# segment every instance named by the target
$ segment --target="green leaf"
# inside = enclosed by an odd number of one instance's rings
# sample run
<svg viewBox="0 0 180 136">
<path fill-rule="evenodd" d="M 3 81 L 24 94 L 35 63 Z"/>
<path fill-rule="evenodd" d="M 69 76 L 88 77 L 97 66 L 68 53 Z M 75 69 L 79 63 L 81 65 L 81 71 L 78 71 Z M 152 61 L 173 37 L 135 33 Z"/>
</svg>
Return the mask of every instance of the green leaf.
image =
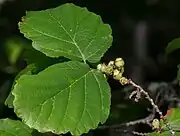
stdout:
<svg viewBox="0 0 180 136">
<path fill-rule="evenodd" d="M 178 108 L 172 108 L 167 114 L 166 116 L 165 116 L 168 123 L 175 132 L 176 134 L 176 136 L 179 136 L 180 134 L 179 130 L 180 132 L 180 109 Z M 169 130 L 168 130 L 162 120 L 161 122 L 161 128 L 162 128 L 164 132 L 161 133 L 161 136 L 168 136 L 170 135 Z M 154 132 L 149 135 L 150 136 L 158 136 L 160 135 L 156 132 Z"/>
<path fill-rule="evenodd" d="M 167 121 L 172 128 L 173 130 L 178 131 L 180 130 L 180 109 L 178 108 L 172 108 L 171 111 L 170 115 L 167 115 L 166 117 Z M 166 125 L 164 125 L 161 127 L 167 130 L 168 129 L 164 126 Z"/>
<path fill-rule="evenodd" d="M 180 38 L 177 38 L 168 43 L 168 45 L 166 49 L 166 53 L 169 54 L 176 50 L 180 48 Z"/>
<path fill-rule="evenodd" d="M 65 4 L 53 9 L 49 9 L 41 11 L 33 11 L 27 12 L 26 16 L 22 20 L 19 24 L 20 31 L 25 35 L 25 37 L 33 41 L 32 46 L 36 49 L 51 57 L 56 57 L 63 56 L 73 60 L 83 60 L 84 62 L 87 60 L 90 62 L 94 63 L 99 61 L 103 55 L 112 44 L 112 40 L 111 29 L 109 25 L 103 23 L 100 16 L 88 11 L 86 8 L 82 8 L 74 5 L 75 4 Z"/>
<path fill-rule="evenodd" d="M 40 69 L 49 66 L 47 65 L 51 65 L 55 63 L 61 62 L 66 60 L 68 60 L 62 57 L 58 58 L 52 58 L 48 57 L 44 54 L 36 50 L 30 45 L 31 46 L 26 47 L 23 52 L 22 55 L 22 59 L 24 59 L 27 63 L 28 64 L 35 64 L 37 68 L 41 68 Z"/>
<path fill-rule="evenodd" d="M 13 94 L 15 98 L 14 102 L 13 102 L 15 110 L 18 116 L 22 118 L 25 123 L 29 126 L 36 129 L 41 132 L 46 132 L 50 131 L 57 134 L 65 133 L 70 132 L 74 135 L 79 135 L 83 133 L 87 133 L 91 129 L 95 129 L 99 123 L 104 123 L 108 117 L 110 108 L 110 88 L 103 75 L 99 71 L 91 69 L 86 64 L 74 61 L 67 62 L 56 64 L 49 67 L 36 75 L 25 75 L 21 76 L 14 87 Z"/>
<path fill-rule="evenodd" d="M 31 134 L 32 130 L 24 124 L 22 122 L 9 119 L 0 119 L 0 136 L 31 136 Z"/>
<path fill-rule="evenodd" d="M 6 40 L 4 45 L 5 47 L 5 51 L 7 55 L 8 59 L 10 63 L 10 64 L 14 65 L 16 63 L 20 56 L 23 50 L 23 44 L 27 44 L 26 43 L 24 40 L 24 39 L 17 37 L 14 37 L 10 38 Z"/>
<path fill-rule="evenodd" d="M 14 108 L 13 104 L 14 96 L 12 95 L 12 91 L 16 82 L 17 79 L 21 76 L 26 74 L 27 75 L 32 75 L 35 71 L 36 73 L 37 67 L 36 68 L 35 64 L 32 64 L 30 65 L 29 65 L 24 69 L 18 73 L 18 74 L 15 78 L 13 83 L 11 91 L 8 96 L 5 102 L 5 106 L 6 105 L 10 108 Z"/>
<path fill-rule="evenodd" d="M 46 56 L 42 53 L 33 49 L 34 48 L 29 47 L 27 48 L 25 48 L 23 52 L 22 56 L 26 61 L 29 65 L 27 65 L 27 67 L 20 71 L 16 77 L 15 77 L 11 90 L 12 91 L 15 84 L 19 77 L 26 74 L 27 75 L 37 74 L 37 73 L 41 71 L 47 67 L 58 62 L 62 62 L 68 59 L 62 58 L 57 58 L 59 59 L 51 58 Z M 5 102 L 5 106 L 6 105 L 10 108 L 14 108 L 13 103 L 14 97 L 11 92 L 10 92 Z"/>
</svg>

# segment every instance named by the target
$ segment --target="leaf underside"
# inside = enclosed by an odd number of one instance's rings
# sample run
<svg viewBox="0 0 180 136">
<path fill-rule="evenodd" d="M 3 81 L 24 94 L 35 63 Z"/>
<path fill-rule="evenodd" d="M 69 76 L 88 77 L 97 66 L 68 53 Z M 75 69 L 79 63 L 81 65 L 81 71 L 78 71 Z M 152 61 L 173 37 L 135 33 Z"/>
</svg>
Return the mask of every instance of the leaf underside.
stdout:
<svg viewBox="0 0 180 136">
<path fill-rule="evenodd" d="M 18 116 L 22 118 L 25 123 L 29 126 L 36 129 L 41 132 L 46 132 L 50 131 L 57 134 L 65 133 L 70 132 L 74 135 L 79 135 L 87 132 L 91 129 L 95 129 L 99 123 L 104 123 L 108 117 L 110 108 L 110 88 L 108 84 L 102 74 L 95 70 L 90 69 L 87 65 L 79 62 L 73 61 L 56 64 L 49 67 L 36 75 L 25 75 L 21 76 L 14 87 L 13 94 L 15 98 L 14 103 L 15 110 Z"/>
<path fill-rule="evenodd" d="M 56 57 L 63 56 L 73 60 L 81 60 L 85 61 L 87 60 L 94 63 L 99 61 L 103 55 L 112 44 L 112 40 L 111 29 L 109 25 L 103 23 L 100 16 L 88 11 L 86 8 L 82 8 L 74 5 L 75 4 L 65 4 L 53 9 L 49 9 L 41 11 L 33 11 L 27 12 L 26 16 L 22 20 L 19 24 L 20 31 L 25 35 L 25 37 L 33 41 L 32 45 L 36 49 L 51 57 Z"/>
</svg>

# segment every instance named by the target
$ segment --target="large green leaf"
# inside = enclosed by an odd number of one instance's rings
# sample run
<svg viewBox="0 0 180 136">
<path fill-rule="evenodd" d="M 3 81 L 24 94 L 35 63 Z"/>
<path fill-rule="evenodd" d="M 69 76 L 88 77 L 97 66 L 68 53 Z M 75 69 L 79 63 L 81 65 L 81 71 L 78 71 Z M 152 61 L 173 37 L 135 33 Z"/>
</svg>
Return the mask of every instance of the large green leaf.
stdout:
<svg viewBox="0 0 180 136">
<path fill-rule="evenodd" d="M 166 49 L 166 53 L 168 54 L 173 52 L 174 51 L 178 49 L 180 49 L 180 38 L 177 38 L 168 43 L 168 45 Z"/>
<path fill-rule="evenodd" d="M 26 47 L 25 48 L 23 52 L 21 57 L 28 63 L 26 64 L 35 64 L 35 65 L 37 68 L 38 69 L 41 71 L 42 70 L 49 65 L 51 65 L 55 63 L 58 63 L 63 61 L 67 61 L 68 60 L 63 57 L 55 58 L 48 57 L 44 54 L 39 51 L 35 50 L 31 45 Z"/>
<path fill-rule="evenodd" d="M 24 124 L 22 122 L 9 119 L 0 119 L 0 136 L 31 136 L 31 132 L 32 130 Z"/>
<path fill-rule="evenodd" d="M 27 66 L 27 67 L 20 71 L 15 78 L 13 83 L 11 91 L 12 90 L 13 90 L 14 85 L 16 82 L 16 80 L 23 75 L 27 74 L 28 75 L 36 74 L 44 69 L 49 66 L 53 64 L 58 62 L 62 62 L 68 59 L 62 58 L 62 57 L 57 59 L 48 57 L 46 56 L 42 53 L 33 49 L 34 48 L 29 47 L 27 48 L 25 48 L 22 55 L 22 58 L 26 60 L 27 64 L 30 64 L 28 65 Z M 14 108 L 13 103 L 14 97 L 11 92 L 10 92 L 5 102 L 5 106 L 6 105 L 10 108 Z"/>
<path fill-rule="evenodd" d="M 15 110 L 18 116 L 22 118 L 25 123 L 29 126 L 36 129 L 41 132 L 45 132 L 50 131 L 57 134 L 64 133 L 69 131 L 74 135 L 79 135 L 97 127 L 100 122 L 104 123 L 107 118 L 109 114 L 110 106 L 110 88 L 104 77 L 100 72 L 96 70 L 90 69 L 88 65 L 79 62 L 73 61 L 56 64 L 49 67 L 36 75 L 25 75 L 21 76 L 14 87 L 13 94 L 15 97 L 14 103 Z"/>
<path fill-rule="evenodd" d="M 111 29 L 109 25 L 103 23 L 100 17 L 84 8 L 79 7 L 72 4 L 65 4 L 53 9 L 49 9 L 41 11 L 33 11 L 27 12 L 26 16 L 22 20 L 19 24 L 20 31 L 25 35 L 25 37 L 33 41 L 33 47 L 38 50 L 51 57 L 56 57 L 63 56 L 73 60 L 80 60 L 92 62 L 98 62 L 103 55 L 111 45 L 112 41 Z"/>
</svg>

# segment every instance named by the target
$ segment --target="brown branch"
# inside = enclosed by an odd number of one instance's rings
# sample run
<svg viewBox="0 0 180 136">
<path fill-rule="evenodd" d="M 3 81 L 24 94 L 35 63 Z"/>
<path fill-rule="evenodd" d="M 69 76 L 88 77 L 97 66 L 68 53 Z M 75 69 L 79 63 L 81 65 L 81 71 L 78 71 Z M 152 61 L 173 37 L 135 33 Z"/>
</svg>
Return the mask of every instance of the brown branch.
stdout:
<svg viewBox="0 0 180 136">
<path fill-rule="evenodd" d="M 124 128 L 122 127 L 127 127 L 139 124 L 143 123 L 141 124 L 146 124 L 150 126 L 151 128 L 152 126 L 152 124 L 150 123 L 153 119 L 154 118 L 154 114 L 150 114 L 150 115 L 144 118 L 132 121 L 125 123 L 117 124 L 113 125 L 109 125 L 105 126 L 107 125 L 101 126 L 99 126 L 98 129 L 114 128 L 122 128 L 120 127 Z"/>
<path fill-rule="evenodd" d="M 137 97 L 138 96 L 139 97 L 134 99 L 137 101 L 139 99 L 141 94 L 144 94 L 146 99 L 149 101 L 155 110 L 160 116 L 160 117 L 163 121 L 163 122 L 168 129 L 171 135 L 172 136 L 176 136 L 175 133 L 175 132 L 171 127 L 164 116 L 163 115 L 161 111 L 160 111 L 158 107 L 154 102 L 153 100 L 145 90 L 140 86 L 135 83 L 134 83 L 130 78 L 128 83 L 137 89 L 135 92 L 134 90 L 130 96 L 130 99 L 135 93 Z"/>
<path fill-rule="evenodd" d="M 140 136 L 147 136 L 151 133 L 144 133 L 133 131 L 125 130 L 121 130 L 123 131 L 117 131 L 120 132 L 125 133 L 129 133 Z"/>
<path fill-rule="evenodd" d="M 127 78 L 123 76 L 124 70 L 124 60 L 122 58 L 118 58 L 114 61 L 110 61 L 107 65 L 103 63 L 104 64 L 99 64 L 97 67 L 97 69 L 101 71 L 102 73 L 107 75 L 108 76 L 113 76 L 114 79 L 119 81 L 122 84 L 120 85 L 124 85 L 128 84 L 131 85 L 137 89 L 131 93 L 129 97 L 131 99 L 134 95 L 135 97 L 135 101 L 138 102 L 141 97 L 142 94 L 146 96 L 144 97 L 150 102 L 153 107 L 153 108 L 160 116 L 160 117 L 165 125 L 168 129 L 171 135 L 172 136 L 176 136 L 175 133 L 175 132 L 171 127 L 165 118 L 162 113 L 159 109 L 158 107 L 153 100 L 145 90 L 140 86 L 135 83 L 130 79 L 127 79 Z M 148 123 L 149 125 L 149 122 Z"/>
</svg>

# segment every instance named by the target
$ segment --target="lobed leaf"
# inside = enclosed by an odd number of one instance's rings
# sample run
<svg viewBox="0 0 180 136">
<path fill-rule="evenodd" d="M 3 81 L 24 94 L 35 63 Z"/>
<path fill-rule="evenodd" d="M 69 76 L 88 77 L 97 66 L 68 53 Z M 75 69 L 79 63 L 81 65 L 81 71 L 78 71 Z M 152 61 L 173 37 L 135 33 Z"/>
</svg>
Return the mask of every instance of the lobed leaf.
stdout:
<svg viewBox="0 0 180 136">
<path fill-rule="evenodd" d="M 99 61 L 103 55 L 112 44 L 112 40 L 111 29 L 109 25 L 103 23 L 100 16 L 88 11 L 86 8 L 82 8 L 74 5 L 75 4 L 65 4 L 53 9 L 49 9 L 41 11 L 33 11 L 27 12 L 26 16 L 22 20 L 19 24 L 20 31 L 25 35 L 25 37 L 33 41 L 32 46 L 36 49 L 51 57 L 56 57 L 63 56 L 73 60 L 81 60 L 85 61 L 87 60 L 94 63 Z"/>
<path fill-rule="evenodd" d="M 27 67 L 20 71 L 15 78 L 12 86 L 11 91 L 8 96 L 5 102 L 5 106 L 6 105 L 10 108 L 14 108 L 13 104 L 14 96 L 12 95 L 12 91 L 15 84 L 19 77 L 21 77 L 23 75 L 27 74 L 29 75 L 36 74 L 44 69 L 49 66 L 55 63 L 62 62 L 68 59 L 62 58 L 57 58 L 59 59 L 51 58 L 46 56 L 42 53 L 33 49 L 34 48 L 25 48 L 22 55 L 23 59 L 25 59 L 25 60 L 27 63 L 28 64 Z"/>
<path fill-rule="evenodd" d="M 29 127 L 34 128 L 41 132 L 52 132 L 58 134 L 70 132 L 74 135 L 79 135 L 87 132 L 91 129 L 95 129 L 99 123 L 104 123 L 108 117 L 110 108 L 110 88 L 108 84 L 103 76 L 100 72 L 96 70 L 90 69 L 88 65 L 79 62 L 72 61 L 56 64 L 49 67 L 36 75 L 23 75 L 18 79 L 16 84 L 12 93 L 15 98 L 13 105 L 18 116 L 22 118 L 23 120 Z"/>
</svg>

